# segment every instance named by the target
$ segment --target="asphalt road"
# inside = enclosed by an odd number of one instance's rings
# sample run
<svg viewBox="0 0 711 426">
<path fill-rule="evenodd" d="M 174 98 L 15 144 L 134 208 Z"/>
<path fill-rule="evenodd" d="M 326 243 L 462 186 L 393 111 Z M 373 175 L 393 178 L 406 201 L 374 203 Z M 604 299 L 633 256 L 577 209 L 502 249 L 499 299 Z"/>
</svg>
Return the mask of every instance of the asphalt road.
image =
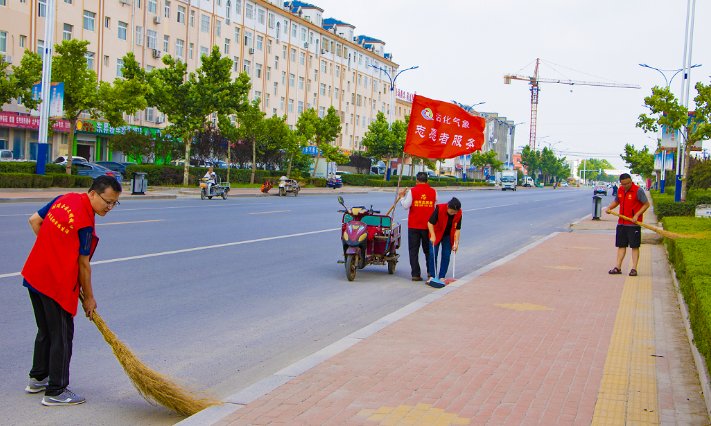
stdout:
<svg viewBox="0 0 711 426">
<path fill-rule="evenodd" d="M 268 197 L 207 200 L 192 199 L 126 201 L 103 218 L 97 217 L 97 230 L 101 240 L 93 264 L 93 284 L 99 312 L 113 330 L 146 364 L 189 387 L 223 398 L 256 382 L 435 290 L 411 281 L 406 248 L 394 276 L 388 276 L 386 266 L 370 266 L 358 272 L 355 282 L 347 282 L 340 259 L 340 209 L 335 196 Z M 88 399 L 85 405 L 63 408 L 40 406 L 41 394 L 29 395 L 23 392 L 31 362 L 35 327 L 31 307 L 19 273 L 34 240 L 26 219 L 42 205 L 33 203 L 0 204 L 0 239 L 4 251 L 0 259 L 0 298 L 4 307 L 0 322 L 0 389 L 7 399 L 0 409 L 1 424 L 173 424 L 182 418 L 146 403 L 132 386 L 95 327 L 80 314 L 75 319 L 74 353 L 71 368 L 71 388 Z M 481 191 L 439 192 L 442 203 L 455 195 L 462 201 L 464 215 L 460 249 L 456 260 L 457 276 L 462 276 L 552 232 L 567 230 L 569 224 L 591 212 L 590 189 L 549 189 L 521 189 L 517 192 Z M 347 205 L 366 205 L 386 211 L 393 202 L 393 193 L 376 192 L 346 196 Z M 398 207 L 395 216 L 406 227 L 406 212 Z"/>
</svg>

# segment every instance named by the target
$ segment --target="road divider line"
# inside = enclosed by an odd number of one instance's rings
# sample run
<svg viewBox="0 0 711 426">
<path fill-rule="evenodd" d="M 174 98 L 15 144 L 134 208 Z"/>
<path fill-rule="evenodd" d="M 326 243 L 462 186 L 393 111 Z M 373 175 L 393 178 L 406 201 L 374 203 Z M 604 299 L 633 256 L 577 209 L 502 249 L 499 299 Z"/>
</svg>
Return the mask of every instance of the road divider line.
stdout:
<svg viewBox="0 0 711 426">
<path fill-rule="evenodd" d="M 518 204 L 520 203 L 510 203 L 512 204 L 499 205 L 470 209 L 463 210 L 463 212 L 469 212 L 473 211 L 490 209 L 495 208 L 513 206 Z"/>
<path fill-rule="evenodd" d="M 130 224 L 147 223 L 151 223 L 164 221 L 164 219 L 152 219 L 148 220 L 134 221 L 114 222 L 110 222 L 106 223 L 96 224 L 96 226 L 101 226 L 122 225 Z"/>
<path fill-rule="evenodd" d="M 247 213 L 250 215 L 258 215 L 266 214 L 283 213 L 292 211 L 290 210 L 276 210 L 274 211 L 257 212 Z"/>
<path fill-rule="evenodd" d="M 122 262 L 134 260 L 178 254 L 215 249 L 241 245 L 262 242 L 312 235 L 321 233 L 338 231 L 342 228 L 331 228 L 320 230 L 270 237 L 261 238 L 249 240 L 231 242 L 227 243 L 204 246 L 175 250 L 166 251 L 126 257 L 91 262 L 91 265 L 95 265 Z M 14 272 L 16 273 L 0 274 L 0 279 L 20 276 L 21 272 Z"/>
</svg>

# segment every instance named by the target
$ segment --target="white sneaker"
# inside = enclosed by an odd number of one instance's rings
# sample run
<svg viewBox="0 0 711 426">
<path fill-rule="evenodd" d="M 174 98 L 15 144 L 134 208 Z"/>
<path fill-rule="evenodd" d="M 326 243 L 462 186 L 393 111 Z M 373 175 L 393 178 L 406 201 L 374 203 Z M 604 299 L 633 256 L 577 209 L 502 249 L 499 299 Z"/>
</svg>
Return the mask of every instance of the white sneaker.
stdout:
<svg viewBox="0 0 711 426">
<path fill-rule="evenodd" d="M 30 377 L 27 385 L 25 391 L 29 393 L 38 393 L 44 391 L 48 385 L 48 378 L 41 380 L 37 380 L 31 377 Z"/>
<path fill-rule="evenodd" d="M 85 398 L 75 394 L 71 391 L 69 389 L 65 389 L 60 395 L 53 396 L 49 396 L 45 395 L 42 400 L 41 403 L 46 406 L 55 406 L 74 405 L 81 404 L 86 402 Z"/>
</svg>

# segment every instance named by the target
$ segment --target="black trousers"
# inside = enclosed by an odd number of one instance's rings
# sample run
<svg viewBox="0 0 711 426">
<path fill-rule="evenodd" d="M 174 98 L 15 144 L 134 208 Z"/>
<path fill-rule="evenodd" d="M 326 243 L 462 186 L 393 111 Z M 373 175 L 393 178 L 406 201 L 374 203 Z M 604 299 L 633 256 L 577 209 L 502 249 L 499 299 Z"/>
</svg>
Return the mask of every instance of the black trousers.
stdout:
<svg viewBox="0 0 711 426">
<path fill-rule="evenodd" d="M 411 277 L 421 277 L 421 270 L 419 262 L 419 252 L 421 247 L 425 255 L 425 263 L 427 266 L 427 270 L 428 276 L 434 276 L 429 267 L 429 231 L 425 229 L 416 229 L 408 228 L 408 243 L 409 255 L 411 270 Z"/>
<path fill-rule="evenodd" d="M 61 394 L 69 383 L 69 368 L 72 351 L 72 346 L 74 330 L 73 316 L 67 312 L 54 300 L 40 293 L 28 289 L 32 304 L 38 329 L 34 346 L 33 365 L 29 375 L 33 378 L 39 380 L 49 377 L 49 383 L 44 395 L 55 396 Z"/>
</svg>

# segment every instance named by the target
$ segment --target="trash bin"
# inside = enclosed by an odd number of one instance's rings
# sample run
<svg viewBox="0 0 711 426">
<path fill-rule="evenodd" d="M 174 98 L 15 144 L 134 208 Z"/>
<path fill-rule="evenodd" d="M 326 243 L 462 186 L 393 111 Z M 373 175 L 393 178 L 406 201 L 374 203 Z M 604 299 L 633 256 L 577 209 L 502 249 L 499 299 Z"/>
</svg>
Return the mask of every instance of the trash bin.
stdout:
<svg viewBox="0 0 711 426">
<path fill-rule="evenodd" d="M 134 172 L 131 182 L 132 195 L 145 195 L 145 191 L 147 190 L 147 180 L 145 172 Z"/>
<path fill-rule="evenodd" d="M 595 220 L 600 220 L 602 212 L 602 197 L 598 195 L 594 195 L 593 198 L 593 208 L 592 219 Z"/>
</svg>

